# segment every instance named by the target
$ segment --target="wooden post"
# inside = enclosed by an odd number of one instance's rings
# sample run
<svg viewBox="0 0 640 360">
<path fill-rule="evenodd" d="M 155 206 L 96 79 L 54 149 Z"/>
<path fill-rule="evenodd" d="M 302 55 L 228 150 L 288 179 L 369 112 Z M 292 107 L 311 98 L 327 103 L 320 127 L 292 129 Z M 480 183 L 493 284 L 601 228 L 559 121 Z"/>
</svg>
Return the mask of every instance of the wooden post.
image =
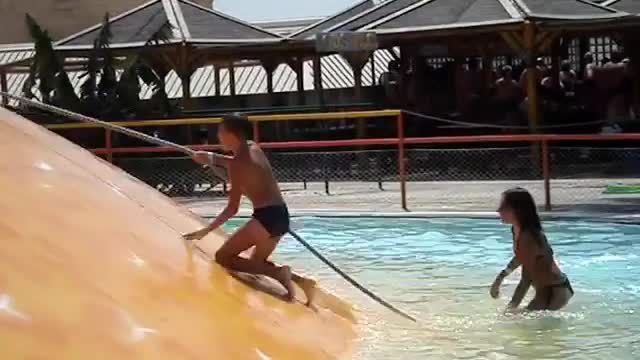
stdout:
<svg viewBox="0 0 640 360">
<path fill-rule="evenodd" d="M 586 65 L 585 56 L 588 51 L 589 53 L 589 39 L 585 37 L 581 37 L 579 40 L 579 48 L 578 57 L 579 55 L 578 63 L 579 69 L 576 70 L 580 73 L 578 73 L 578 78 L 584 80 L 585 70 L 587 63 Z"/>
<path fill-rule="evenodd" d="M 222 92 L 220 80 L 220 69 L 218 65 L 216 65 L 218 64 L 214 65 L 214 78 L 215 96 L 221 96 Z"/>
<path fill-rule="evenodd" d="M 538 106 L 538 81 L 537 70 L 535 62 L 536 54 L 536 48 L 535 44 L 536 34 L 536 30 L 533 23 L 526 21 L 524 25 L 524 39 L 527 52 L 527 56 L 526 60 L 527 64 L 527 102 L 528 108 L 527 110 L 530 132 L 534 133 L 538 132 L 539 121 Z"/>
<path fill-rule="evenodd" d="M 320 55 L 316 55 L 313 59 L 313 68 L 314 84 L 314 88 L 318 98 L 318 104 L 323 108 L 325 104 L 324 98 L 322 80 L 322 70 L 321 61 L 322 57 Z"/>
<path fill-rule="evenodd" d="M 304 85 L 304 62 L 300 59 L 295 59 L 292 63 L 292 67 L 296 74 L 298 100 L 298 105 L 305 105 L 305 98 L 304 94 L 305 90 Z"/>
<path fill-rule="evenodd" d="M 552 72 L 551 76 L 553 83 L 553 89 L 560 90 L 560 68 L 561 46 L 561 39 L 559 38 L 554 41 L 552 47 L 552 65 L 551 72 Z"/>
<path fill-rule="evenodd" d="M 191 72 L 180 73 L 183 94 L 182 98 L 183 102 L 183 112 L 187 111 L 192 109 L 192 105 L 191 90 L 190 91 L 191 83 Z M 193 129 L 191 125 L 186 125 L 186 140 L 187 144 L 193 144 Z"/>
<path fill-rule="evenodd" d="M 262 66 L 265 71 L 267 75 L 267 92 L 269 99 L 269 105 L 272 106 L 274 102 L 273 96 L 274 94 L 273 73 L 277 65 L 276 63 L 269 60 L 264 60 L 261 62 Z"/>
<path fill-rule="evenodd" d="M 362 94 L 362 67 L 353 67 L 354 83 L 354 99 L 356 103 L 361 102 L 363 97 Z M 357 121 L 357 138 L 362 139 L 366 138 L 366 119 L 360 117 Z"/>
<path fill-rule="evenodd" d="M 293 57 L 288 59 L 287 63 L 290 68 L 295 72 L 296 76 L 296 92 L 297 104 L 301 106 L 305 105 L 304 73 L 304 62 L 302 58 L 298 57 Z M 291 137 L 291 122 L 287 121 L 285 124 L 285 135 L 289 140 Z"/>
<path fill-rule="evenodd" d="M 355 102 L 361 102 L 363 98 L 362 93 L 362 71 L 372 52 L 364 51 L 355 52 L 343 53 L 341 55 L 349 64 L 353 72 L 354 80 L 354 98 Z M 363 118 L 358 118 L 356 121 L 356 137 L 359 139 L 364 139 L 367 135 L 366 133 L 367 119 Z M 364 151 L 358 155 L 358 166 L 360 170 L 368 167 L 368 161 Z M 362 150 L 365 148 L 358 148 Z"/>
<path fill-rule="evenodd" d="M 181 80 L 182 89 L 183 97 L 183 110 L 191 110 L 192 106 L 191 91 L 190 87 L 191 85 L 191 75 L 193 74 L 193 70 L 189 58 L 189 49 L 185 46 L 180 47 L 180 60 L 178 65 L 180 69 L 176 69 Z"/>
<path fill-rule="evenodd" d="M 188 111 L 192 109 L 191 82 L 191 76 L 193 72 L 189 57 L 189 48 L 183 45 L 180 49 L 180 54 L 177 72 L 181 80 L 182 92 L 182 98 L 183 112 Z M 193 130 L 191 125 L 187 125 L 185 130 L 186 132 L 186 140 L 187 144 L 193 144 Z"/>
<path fill-rule="evenodd" d="M 467 111 L 468 97 L 468 93 L 465 92 L 465 83 L 463 63 L 464 63 L 464 57 L 455 57 L 454 60 L 455 71 L 454 75 L 455 79 L 455 91 L 456 107 L 458 111 L 463 113 Z"/>
<path fill-rule="evenodd" d="M 6 70 L 2 69 L 1 71 L 0 69 L 0 90 L 3 92 L 8 92 L 7 75 Z M 6 107 L 7 106 L 9 102 L 9 98 L 5 96 L 2 96 L 2 105 Z"/>
<path fill-rule="evenodd" d="M 228 67 L 229 75 L 230 96 L 236 96 L 236 87 L 235 74 L 235 70 L 233 62 L 230 62 Z"/>
<path fill-rule="evenodd" d="M 411 56 L 409 48 L 406 46 L 401 46 L 400 49 L 400 82 L 399 91 L 400 95 L 399 104 L 401 107 L 401 109 L 407 109 L 409 106 L 409 90 L 407 86 L 409 82 L 408 79 L 408 74 L 410 66 L 411 60 Z"/>
<path fill-rule="evenodd" d="M 273 74 L 278 65 L 279 64 L 271 59 L 261 61 L 264 70 L 265 70 L 267 77 L 267 90 L 269 106 L 273 106 L 275 102 L 274 95 Z M 281 137 L 281 121 L 275 121 L 274 125 L 276 132 L 276 140 L 280 141 Z"/>
<path fill-rule="evenodd" d="M 354 78 L 354 98 L 355 102 L 360 102 L 363 100 L 362 87 L 362 72 L 371 55 L 371 52 L 362 51 L 358 52 L 340 54 L 348 63 L 352 70 Z M 365 119 L 357 119 L 357 126 L 358 138 L 362 138 L 366 137 L 366 128 Z"/>
<path fill-rule="evenodd" d="M 493 58 L 486 48 L 483 48 L 482 53 L 482 88 L 481 90 L 482 96 L 487 96 L 489 92 L 490 87 L 491 87 L 490 83 L 492 82 L 492 76 Z"/>
<path fill-rule="evenodd" d="M 190 90 L 191 82 L 191 72 L 185 71 L 186 72 L 181 72 L 180 77 L 182 86 L 183 98 L 183 110 L 191 110 L 192 106 L 191 89 Z"/>
<path fill-rule="evenodd" d="M 372 80 L 371 82 L 371 86 L 374 87 L 377 85 L 376 71 L 375 64 L 375 51 L 373 51 L 370 57 L 371 67 L 370 65 L 371 71 L 371 76 Z"/>
</svg>

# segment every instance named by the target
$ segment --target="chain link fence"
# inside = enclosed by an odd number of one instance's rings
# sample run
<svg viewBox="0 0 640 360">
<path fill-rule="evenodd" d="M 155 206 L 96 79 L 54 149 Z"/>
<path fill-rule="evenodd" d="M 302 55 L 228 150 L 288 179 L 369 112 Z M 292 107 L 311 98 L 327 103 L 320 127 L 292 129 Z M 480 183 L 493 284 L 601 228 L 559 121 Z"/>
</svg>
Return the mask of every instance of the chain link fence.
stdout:
<svg viewBox="0 0 640 360">
<path fill-rule="evenodd" d="M 407 193 L 408 207 L 412 210 L 435 211 L 492 211 L 498 208 L 501 193 L 509 187 L 520 186 L 527 188 L 539 204 L 544 204 L 544 186 L 539 157 L 531 155 L 534 149 L 528 146 L 520 147 L 494 148 L 412 149 L 407 152 L 407 170 L 408 174 Z"/>
<path fill-rule="evenodd" d="M 589 209 L 593 208 L 604 210 L 614 207 L 633 207 L 637 208 L 640 203 L 640 193 L 614 194 L 607 190 L 607 186 L 640 186 L 640 147 L 550 147 L 551 184 L 551 198 L 555 209 Z"/>
<path fill-rule="evenodd" d="M 409 148 L 405 152 L 407 205 L 411 211 L 493 211 L 497 208 L 501 193 L 510 187 L 519 186 L 529 189 L 540 206 L 545 204 L 545 191 L 539 146 L 523 145 L 508 147 Z M 324 210 L 401 211 L 401 190 L 398 166 L 398 151 L 394 148 L 379 150 L 320 151 L 297 152 L 270 149 L 267 153 L 286 200 L 295 209 Z M 549 149 L 551 201 L 555 208 L 579 208 L 585 206 L 610 206 L 634 203 L 633 194 L 623 197 L 605 194 L 607 186 L 617 184 L 640 185 L 640 148 L 553 147 Z M 218 181 L 208 170 L 177 154 L 116 157 L 113 163 L 169 196 L 180 197 L 184 201 L 199 204 L 201 213 L 208 215 L 216 214 L 226 202 L 226 184 Z"/>
<path fill-rule="evenodd" d="M 143 156 L 127 157 L 114 157 L 113 163 L 164 194 L 174 197 L 222 197 L 226 195 L 226 184 L 215 177 L 211 171 L 193 162 L 190 158 L 180 154 L 164 154 L 156 156 L 147 155 Z"/>
</svg>

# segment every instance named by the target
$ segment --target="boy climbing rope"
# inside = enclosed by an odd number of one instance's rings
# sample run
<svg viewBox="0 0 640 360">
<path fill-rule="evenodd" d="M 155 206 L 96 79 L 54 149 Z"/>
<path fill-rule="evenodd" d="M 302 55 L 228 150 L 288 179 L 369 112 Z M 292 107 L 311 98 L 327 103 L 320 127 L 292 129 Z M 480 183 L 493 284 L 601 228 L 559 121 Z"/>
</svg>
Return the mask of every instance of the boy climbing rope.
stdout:
<svg viewBox="0 0 640 360">
<path fill-rule="evenodd" d="M 276 280 L 286 288 L 288 301 L 294 300 L 295 292 L 292 281 L 296 282 L 304 291 L 310 306 L 313 296 L 316 281 L 293 274 L 289 266 L 278 266 L 268 260 L 282 236 L 289 231 L 290 220 L 288 210 L 268 160 L 259 146 L 253 142 L 249 141 L 250 123 L 245 115 L 232 114 L 224 116 L 218 130 L 218 138 L 224 149 L 232 153 L 232 157 L 201 151 L 191 156 L 196 163 L 209 166 L 223 166 L 227 168 L 231 185 L 227 206 L 216 218 L 210 226 L 184 236 L 188 240 L 198 240 L 223 224 L 238 212 L 240 201 L 243 195 L 249 198 L 254 208 L 252 218 L 235 232 L 216 253 L 215 259 L 221 265 L 229 270 L 252 274 L 266 275 Z M 253 254 L 249 260 L 239 254 L 255 246 Z"/>
</svg>

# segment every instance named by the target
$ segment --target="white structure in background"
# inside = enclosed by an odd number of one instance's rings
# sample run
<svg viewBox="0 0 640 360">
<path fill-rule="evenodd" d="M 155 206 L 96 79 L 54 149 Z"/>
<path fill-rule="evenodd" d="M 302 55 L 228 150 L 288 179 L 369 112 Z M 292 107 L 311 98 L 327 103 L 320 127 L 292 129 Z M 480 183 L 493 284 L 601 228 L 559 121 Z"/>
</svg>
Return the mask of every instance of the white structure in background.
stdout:
<svg viewBox="0 0 640 360">
<path fill-rule="evenodd" d="M 346 20 L 361 11 L 363 6 L 371 7 L 374 2 L 365 0 L 332 16 L 325 18 L 311 18 L 256 22 L 254 25 L 284 36 L 291 34 L 305 34 L 312 31 L 325 28 L 331 24 Z M 253 62 L 237 62 L 235 66 L 236 95 L 267 94 L 267 75 L 262 66 Z M 322 57 L 322 71 L 323 89 L 349 88 L 354 86 L 353 72 L 347 62 L 338 55 Z M 191 79 L 191 96 L 195 98 L 215 96 L 214 72 L 214 66 L 206 66 L 195 71 Z M 394 58 L 387 50 L 380 50 L 375 52 L 373 60 L 366 64 L 363 70 L 363 86 L 371 86 L 376 84 L 379 77 L 387 68 L 387 64 Z M 287 64 L 281 64 L 275 71 L 273 76 L 274 92 L 297 92 L 296 74 Z M 182 98 L 182 90 L 180 78 L 173 71 L 168 74 L 166 81 L 167 94 L 172 98 Z M 14 62 L 28 58 L 33 55 L 33 51 L 8 51 L 2 52 L 0 47 L 0 65 Z M 27 78 L 27 74 L 8 74 L 8 89 L 10 93 L 20 94 L 24 83 Z M 220 96 L 230 96 L 229 72 L 228 68 L 220 68 Z M 307 61 L 304 66 L 304 90 L 314 90 L 312 61 Z M 78 92 L 81 82 L 81 72 L 69 72 L 70 79 Z M 151 89 L 142 88 L 142 98 L 148 98 L 151 94 Z"/>
</svg>

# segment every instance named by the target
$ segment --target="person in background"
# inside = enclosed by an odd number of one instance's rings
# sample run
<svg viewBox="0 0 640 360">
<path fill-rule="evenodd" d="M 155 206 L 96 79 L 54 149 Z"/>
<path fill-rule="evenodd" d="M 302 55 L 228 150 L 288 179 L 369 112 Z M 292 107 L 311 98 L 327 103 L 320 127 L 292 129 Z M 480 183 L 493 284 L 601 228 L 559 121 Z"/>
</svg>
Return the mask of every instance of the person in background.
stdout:
<svg viewBox="0 0 640 360">
<path fill-rule="evenodd" d="M 501 68 L 501 77 L 496 82 L 494 87 L 495 91 L 494 96 L 494 102 L 499 110 L 504 115 L 504 119 L 507 123 L 512 124 L 517 123 L 517 117 L 519 110 L 519 104 L 522 99 L 522 90 L 512 76 L 512 66 L 506 65 Z"/>
<path fill-rule="evenodd" d="M 628 77 L 627 67 L 623 62 L 623 56 L 621 52 L 616 50 L 612 52 L 610 61 L 600 67 L 594 68 L 594 81 L 600 92 L 602 97 L 601 101 L 604 105 L 604 118 L 607 123 L 602 129 L 602 133 L 618 133 L 623 131 L 619 124 L 630 119 L 630 107 L 627 94 L 629 91 L 626 80 Z"/>
<path fill-rule="evenodd" d="M 548 69 L 544 62 L 543 58 L 537 58 L 535 61 L 535 72 L 537 81 L 535 82 L 540 85 L 544 77 L 547 73 Z M 522 72 L 519 80 L 519 84 L 522 89 L 527 93 L 528 73 L 529 69 L 527 66 Z"/>
<path fill-rule="evenodd" d="M 563 88 L 565 92 L 569 93 L 573 93 L 575 90 L 575 86 L 578 79 L 576 72 L 572 68 L 570 60 L 563 60 L 561 63 L 560 70 L 559 79 Z"/>
<path fill-rule="evenodd" d="M 591 80 L 593 77 L 593 70 L 596 65 L 592 53 L 588 52 L 584 54 L 584 60 L 585 66 L 583 72 L 583 80 Z"/>
<path fill-rule="evenodd" d="M 494 298 L 498 298 L 500 287 L 504 279 L 513 271 L 522 265 L 522 274 L 508 307 L 511 311 L 517 309 L 532 284 L 535 289 L 536 293 L 532 301 L 527 305 L 526 309 L 531 311 L 540 310 L 559 310 L 568 304 L 574 293 L 568 278 L 561 270 L 554 259 L 554 253 L 545 235 L 536 207 L 534 200 L 528 191 L 522 188 L 514 188 L 504 192 L 498 212 L 503 223 L 512 225 L 513 245 L 514 256 L 505 269 L 498 274 L 490 289 L 490 295 Z"/>
<path fill-rule="evenodd" d="M 379 79 L 379 83 L 383 90 L 385 98 L 389 106 L 395 107 L 400 105 L 400 97 L 402 81 L 400 62 L 393 60 L 388 63 L 388 67 L 387 71 L 381 74 Z"/>
</svg>

